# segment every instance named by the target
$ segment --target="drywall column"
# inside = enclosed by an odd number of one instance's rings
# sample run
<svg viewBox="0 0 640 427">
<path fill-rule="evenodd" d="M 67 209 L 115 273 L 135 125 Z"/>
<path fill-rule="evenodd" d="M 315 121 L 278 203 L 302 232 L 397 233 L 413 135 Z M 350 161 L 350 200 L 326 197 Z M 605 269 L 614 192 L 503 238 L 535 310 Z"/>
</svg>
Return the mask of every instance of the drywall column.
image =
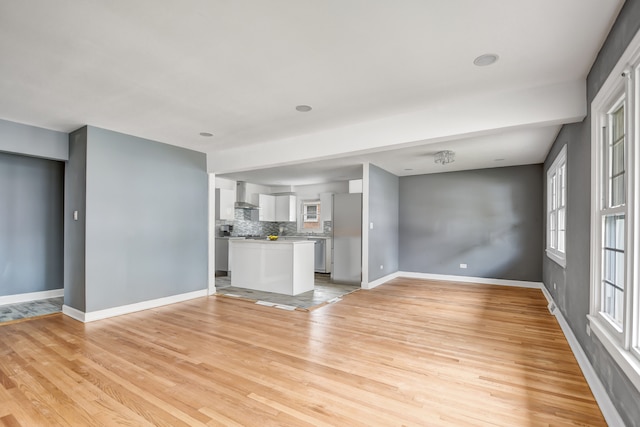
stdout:
<svg viewBox="0 0 640 427">
<path fill-rule="evenodd" d="M 86 179 L 87 157 L 87 128 L 83 127 L 69 135 L 69 160 L 66 165 L 65 172 L 64 221 L 64 283 L 65 305 L 81 312 L 85 312 L 86 307 L 85 300 L 85 254 L 86 232 Z"/>
<path fill-rule="evenodd" d="M 210 296 L 216 293 L 215 280 L 215 252 L 216 230 L 216 220 L 215 216 L 216 210 L 215 183 L 216 178 L 214 173 L 209 173 L 208 176 L 208 292 Z"/>
<path fill-rule="evenodd" d="M 368 182 L 369 192 L 368 203 L 369 209 L 368 250 L 368 279 L 369 283 L 394 273 L 398 272 L 399 234 L 399 178 L 392 174 L 372 164 L 369 167 Z"/>
</svg>

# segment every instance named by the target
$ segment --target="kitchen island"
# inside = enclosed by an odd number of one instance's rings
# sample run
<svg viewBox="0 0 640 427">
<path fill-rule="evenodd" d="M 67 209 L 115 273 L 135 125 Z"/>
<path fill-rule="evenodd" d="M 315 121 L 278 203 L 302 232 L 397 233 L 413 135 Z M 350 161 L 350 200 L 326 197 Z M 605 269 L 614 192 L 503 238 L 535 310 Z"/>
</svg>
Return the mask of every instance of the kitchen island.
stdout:
<svg viewBox="0 0 640 427">
<path fill-rule="evenodd" d="M 291 295 L 297 295 L 314 289 L 314 242 L 306 240 L 278 240 L 274 241 L 264 240 L 232 240 L 229 241 L 231 254 L 231 285 L 235 287 Z"/>
</svg>

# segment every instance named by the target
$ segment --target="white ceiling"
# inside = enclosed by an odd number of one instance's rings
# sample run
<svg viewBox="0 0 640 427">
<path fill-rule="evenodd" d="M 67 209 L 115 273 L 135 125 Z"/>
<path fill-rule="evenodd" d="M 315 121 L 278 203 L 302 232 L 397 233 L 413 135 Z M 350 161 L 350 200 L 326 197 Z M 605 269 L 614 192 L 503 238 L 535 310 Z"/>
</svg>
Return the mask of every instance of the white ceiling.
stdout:
<svg viewBox="0 0 640 427">
<path fill-rule="evenodd" d="M 448 170 L 498 166 L 497 158 L 505 158 L 504 165 L 542 162 L 561 124 L 581 120 L 586 113 L 584 79 L 622 4 L 622 0 L 538 0 L 534 1 L 478 0 L 327 0 L 314 2 L 295 0 L 186 0 L 182 1 L 126 0 L 0 1 L 0 118 L 66 132 L 87 124 L 208 153 L 209 171 L 218 173 L 250 171 L 276 166 L 289 167 L 245 174 L 244 180 L 261 173 L 264 179 L 293 185 L 309 178 L 309 172 L 326 181 L 342 175 L 333 170 L 338 164 L 352 167 L 355 161 L 371 161 L 398 175 L 437 172 L 428 155 L 440 147 L 457 151 L 457 160 Z M 474 67 L 473 58 L 485 53 L 497 53 L 501 60 L 489 67 Z M 300 103 L 314 106 L 310 113 L 299 113 L 294 109 Z M 210 139 L 199 136 L 201 131 L 215 134 Z M 313 161 L 315 166 L 289 166 Z"/>
</svg>

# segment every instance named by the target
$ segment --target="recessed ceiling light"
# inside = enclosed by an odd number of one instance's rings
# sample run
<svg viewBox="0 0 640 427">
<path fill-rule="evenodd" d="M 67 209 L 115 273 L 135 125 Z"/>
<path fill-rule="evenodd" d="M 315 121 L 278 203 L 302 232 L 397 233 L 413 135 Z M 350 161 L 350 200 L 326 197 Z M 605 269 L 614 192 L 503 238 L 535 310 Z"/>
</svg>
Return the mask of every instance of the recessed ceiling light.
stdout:
<svg viewBox="0 0 640 427">
<path fill-rule="evenodd" d="M 410 168 L 406 168 L 403 170 L 407 171 L 411 171 L 414 169 Z"/>
<path fill-rule="evenodd" d="M 312 107 L 308 105 L 299 105 L 295 107 L 296 110 L 300 112 L 308 112 L 312 110 Z"/>
<path fill-rule="evenodd" d="M 212 133 L 206 132 L 200 132 L 199 135 L 203 137 L 212 137 L 213 135 Z"/>
<path fill-rule="evenodd" d="M 503 158 L 497 158 L 493 160 L 497 162 L 498 162 L 506 160 Z"/>
<path fill-rule="evenodd" d="M 496 62 L 499 58 L 500 57 L 496 54 L 484 54 L 482 55 L 477 57 L 473 62 L 476 66 L 487 66 L 492 64 Z"/>
</svg>

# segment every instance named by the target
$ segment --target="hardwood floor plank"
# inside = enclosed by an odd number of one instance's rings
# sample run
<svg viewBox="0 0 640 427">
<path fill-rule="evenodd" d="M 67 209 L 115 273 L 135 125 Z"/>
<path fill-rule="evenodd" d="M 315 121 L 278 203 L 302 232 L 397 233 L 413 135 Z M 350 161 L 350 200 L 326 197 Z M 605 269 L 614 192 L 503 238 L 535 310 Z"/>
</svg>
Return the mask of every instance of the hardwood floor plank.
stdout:
<svg viewBox="0 0 640 427">
<path fill-rule="evenodd" d="M 399 425 L 459 426 L 606 425 L 567 343 L 540 290 L 399 278 L 378 288 L 346 295 L 342 301 L 308 312 L 279 310 L 228 298 L 207 297 L 87 324 L 59 315 L 0 327 L 0 425 L 125 425 L 292 426 L 345 425 L 356 426 Z"/>
</svg>

